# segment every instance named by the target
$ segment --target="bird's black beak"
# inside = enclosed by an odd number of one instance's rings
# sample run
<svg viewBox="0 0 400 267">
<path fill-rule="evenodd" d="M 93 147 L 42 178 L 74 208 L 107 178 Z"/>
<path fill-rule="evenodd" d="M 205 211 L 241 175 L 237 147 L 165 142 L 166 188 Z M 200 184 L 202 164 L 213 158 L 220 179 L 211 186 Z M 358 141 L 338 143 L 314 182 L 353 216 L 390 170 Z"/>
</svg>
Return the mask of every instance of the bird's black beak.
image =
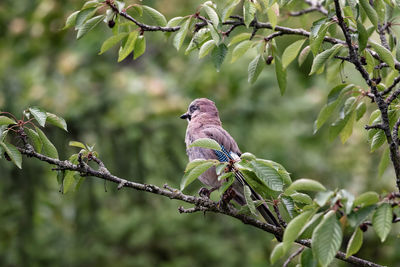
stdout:
<svg viewBox="0 0 400 267">
<path fill-rule="evenodd" d="M 184 113 L 186 114 L 183 114 L 179 117 L 182 119 L 188 119 L 190 122 L 191 117 L 190 114 Z"/>
</svg>

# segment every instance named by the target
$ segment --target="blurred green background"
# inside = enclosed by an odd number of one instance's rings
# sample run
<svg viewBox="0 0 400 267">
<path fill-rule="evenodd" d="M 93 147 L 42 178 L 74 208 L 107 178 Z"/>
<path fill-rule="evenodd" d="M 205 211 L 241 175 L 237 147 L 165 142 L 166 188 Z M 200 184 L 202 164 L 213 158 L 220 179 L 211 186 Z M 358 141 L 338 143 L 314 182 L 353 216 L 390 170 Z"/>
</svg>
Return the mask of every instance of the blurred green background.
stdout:
<svg viewBox="0 0 400 267">
<path fill-rule="evenodd" d="M 64 117 L 70 131 L 66 133 L 57 128 L 49 127 L 44 130 L 57 147 L 63 160 L 77 151 L 67 145 L 69 141 L 76 140 L 96 145 L 97 151 L 112 173 L 133 181 L 178 187 L 187 161 L 184 142 L 186 123 L 178 117 L 195 97 L 208 97 L 216 102 L 225 128 L 233 135 L 242 150 L 282 163 L 295 179 L 305 177 L 318 180 L 330 188 L 344 188 L 355 194 L 371 190 L 382 192 L 395 190 L 393 174 L 390 170 L 378 181 L 377 168 L 381 151 L 370 154 L 363 119 L 345 146 L 338 140 L 328 142 L 328 131 L 324 127 L 317 135 L 312 134 L 313 123 L 331 88 L 342 80 L 358 82 L 357 74 L 347 68 L 340 77 L 319 76 L 312 78 L 308 76 L 310 61 L 300 68 L 293 62 L 288 74 L 288 88 L 284 97 L 280 96 L 273 66 L 267 66 L 254 86 L 247 83 L 247 65 L 251 58 L 251 53 L 234 64 L 229 64 L 229 55 L 220 72 L 216 72 L 210 59 L 198 60 L 196 52 L 188 56 L 176 51 L 162 33 L 145 33 L 147 44 L 146 54 L 134 62 L 129 58 L 118 64 L 116 49 L 98 56 L 101 43 L 112 33 L 104 24 L 79 41 L 75 41 L 75 33 L 72 29 L 65 31 L 61 30 L 67 16 L 83 4 L 82 0 L 67 1 L 55 0 L 2 0 L 0 4 L 0 109 L 22 115 L 22 110 L 31 106 L 40 106 L 46 110 Z M 268 256 L 276 241 L 272 241 L 272 236 L 230 218 L 213 214 L 179 214 L 177 209 L 182 203 L 146 193 L 125 189 L 118 192 L 114 184 L 107 184 L 107 193 L 100 179 L 87 178 L 78 192 L 60 193 L 55 174 L 48 165 L 37 160 L 24 158 L 22 172 L 7 161 L 0 161 L 0 266 L 270 266 Z M 384 244 L 380 244 L 372 228 L 366 233 L 366 241 L 358 256 L 391 266 L 400 260 L 400 244 L 397 240 L 396 228 Z M 168 19 L 179 15 L 193 13 L 200 1 L 142 1 L 162 11 Z M 298 18 L 288 25 L 307 27 L 308 19 Z M 277 38 L 279 49 L 284 48 L 291 37 Z M 189 187 L 188 193 L 195 194 L 201 185 L 197 182 Z M 334 265 L 345 265 L 335 260 Z"/>
</svg>

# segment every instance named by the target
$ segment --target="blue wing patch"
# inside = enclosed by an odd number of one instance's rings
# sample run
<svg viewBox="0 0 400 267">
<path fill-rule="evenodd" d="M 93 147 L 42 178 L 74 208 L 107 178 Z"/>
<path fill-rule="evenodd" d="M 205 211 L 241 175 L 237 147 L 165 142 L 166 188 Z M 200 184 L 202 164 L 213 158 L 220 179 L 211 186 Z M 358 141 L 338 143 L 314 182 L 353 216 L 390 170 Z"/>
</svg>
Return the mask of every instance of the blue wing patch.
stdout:
<svg viewBox="0 0 400 267">
<path fill-rule="evenodd" d="M 230 154 L 224 147 L 225 146 L 221 145 L 221 150 L 223 151 L 214 150 L 214 152 L 220 162 L 227 162 L 231 159 L 233 159 Z"/>
</svg>

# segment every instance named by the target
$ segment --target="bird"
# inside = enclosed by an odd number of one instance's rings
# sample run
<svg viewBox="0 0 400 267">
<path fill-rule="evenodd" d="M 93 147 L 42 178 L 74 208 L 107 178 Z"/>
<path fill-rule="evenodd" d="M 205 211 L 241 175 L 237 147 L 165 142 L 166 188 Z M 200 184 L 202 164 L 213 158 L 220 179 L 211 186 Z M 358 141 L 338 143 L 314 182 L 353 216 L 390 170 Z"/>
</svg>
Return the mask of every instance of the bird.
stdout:
<svg viewBox="0 0 400 267">
<path fill-rule="evenodd" d="M 200 159 L 215 159 L 224 162 L 239 159 L 241 152 L 236 142 L 233 138 L 222 126 L 218 110 L 215 104 L 212 100 L 205 98 L 199 98 L 192 101 L 188 107 L 187 112 L 180 116 L 181 119 L 186 119 L 188 123 L 185 137 L 186 149 L 189 161 Z M 236 180 L 232 186 L 234 193 L 233 199 L 240 205 L 245 205 L 246 202 L 243 191 L 243 186 L 249 186 L 252 194 L 251 196 L 253 200 L 263 200 L 247 182 L 244 177 L 239 171 L 234 171 Z M 203 187 L 199 192 L 209 196 L 210 192 L 217 189 L 222 185 L 223 181 L 218 181 L 218 176 L 215 167 L 211 167 L 197 178 L 204 184 L 212 189 L 208 190 Z M 200 138 L 209 138 L 215 140 L 221 147 L 222 152 L 217 150 L 208 149 L 199 147 L 189 147 L 193 142 Z M 265 203 L 256 207 L 262 216 L 268 223 L 280 228 L 282 228 L 278 221 Z M 280 237 L 276 235 L 277 238 L 280 242 Z"/>
</svg>

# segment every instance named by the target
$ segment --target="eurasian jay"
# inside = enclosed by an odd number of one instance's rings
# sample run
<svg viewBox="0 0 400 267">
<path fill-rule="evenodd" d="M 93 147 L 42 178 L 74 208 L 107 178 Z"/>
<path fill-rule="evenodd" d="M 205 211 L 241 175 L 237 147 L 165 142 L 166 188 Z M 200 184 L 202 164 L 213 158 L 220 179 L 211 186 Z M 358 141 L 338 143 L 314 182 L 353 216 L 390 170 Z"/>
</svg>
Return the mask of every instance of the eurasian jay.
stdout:
<svg viewBox="0 0 400 267">
<path fill-rule="evenodd" d="M 216 159 L 222 162 L 232 160 L 238 159 L 241 153 L 236 142 L 227 131 L 223 129 L 220 120 L 218 111 L 213 101 L 206 98 L 200 98 L 194 100 L 188 107 L 187 113 L 184 114 L 179 118 L 186 119 L 188 123 L 185 140 L 187 148 L 187 153 L 190 161 L 197 159 Z M 238 204 L 243 205 L 246 203 L 243 193 L 243 186 L 246 185 L 251 189 L 253 200 L 262 200 L 259 194 L 254 191 L 245 180 L 243 176 L 240 172 L 235 172 L 236 180 L 232 186 L 234 193 L 234 199 Z M 205 185 L 210 187 L 214 190 L 220 187 L 223 181 L 218 181 L 218 176 L 215 167 L 212 167 L 199 176 L 199 180 Z M 197 147 L 188 148 L 191 143 L 200 138 L 209 138 L 215 140 L 226 154 L 219 151 Z M 257 207 L 258 210 L 267 222 L 277 227 L 281 227 L 275 217 L 269 209 L 267 205 L 264 203 Z"/>
</svg>

